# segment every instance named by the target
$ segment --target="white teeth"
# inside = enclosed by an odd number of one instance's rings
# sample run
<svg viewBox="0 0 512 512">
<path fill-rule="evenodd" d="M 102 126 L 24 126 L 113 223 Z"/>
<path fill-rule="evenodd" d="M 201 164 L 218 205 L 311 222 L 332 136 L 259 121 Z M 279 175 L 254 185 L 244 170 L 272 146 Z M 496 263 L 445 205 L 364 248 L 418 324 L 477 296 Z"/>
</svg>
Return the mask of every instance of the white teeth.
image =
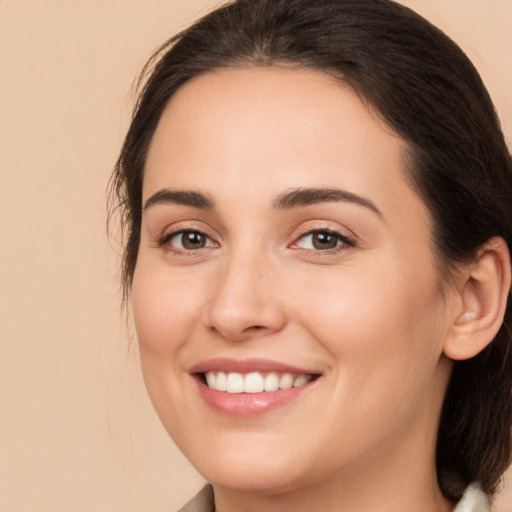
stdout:
<svg viewBox="0 0 512 512">
<path fill-rule="evenodd" d="M 310 379 L 309 377 L 305 375 L 302 375 L 298 377 L 293 381 L 293 387 L 299 387 L 306 384 Z"/>
<path fill-rule="evenodd" d="M 225 373 L 220 371 L 217 375 L 214 389 L 218 390 L 219 391 L 227 391 L 227 378 Z M 207 373 L 211 373 L 213 372 L 209 372 Z"/>
<path fill-rule="evenodd" d="M 244 378 L 241 374 L 237 373 L 229 373 L 227 376 L 227 387 L 226 391 L 229 393 L 242 393 L 244 390 Z"/>
<path fill-rule="evenodd" d="M 221 372 L 206 372 L 205 376 L 208 387 L 215 390 L 231 393 L 256 393 L 276 391 L 280 389 L 284 390 L 305 385 L 313 378 L 309 375 L 302 375 L 294 376 L 288 372 L 280 376 L 275 373 L 270 373 L 265 376 L 258 372 L 253 372 L 246 374 L 242 374 L 234 372 L 229 373 Z"/>
<path fill-rule="evenodd" d="M 280 379 L 279 384 L 280 389 L 289 389 L 292 387 L 293 383 L 293 376 L 290 374 L 283 374 Z"/>
<path fill-rule="evenodd" d="M 279 389 L 279 377 L 274 373 L 270 373 L 265 377 L 264 386 L 264 390 L 268 392 L 273 391 L 275 391 Z"/>
<path fill-rule="evenodd" d="M 206 375 L 206 379 L 208 387 L 215 389 L 217 388 L 216 383 L 217 379 L 216 375 L 212 372 L 208 372 Z"/>
<path fill-rule="evenodd" d="M 260 393 L 264 391 L 264 380 L 261 374 L 254 372 L 255 373 L 250 373 L 245 376 L 244 387 L 244 393 Z"/>
</svg>

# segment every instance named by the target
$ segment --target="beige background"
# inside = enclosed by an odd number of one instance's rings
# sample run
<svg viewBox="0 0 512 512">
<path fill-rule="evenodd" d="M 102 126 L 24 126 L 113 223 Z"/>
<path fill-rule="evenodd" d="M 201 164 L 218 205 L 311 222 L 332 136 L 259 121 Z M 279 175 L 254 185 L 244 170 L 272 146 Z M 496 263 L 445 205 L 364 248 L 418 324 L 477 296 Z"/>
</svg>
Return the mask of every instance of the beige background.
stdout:
<svg viewBox="0 0 512 512">
<path fill-rule="evenodd" d="M 139 374 L 135 344 L 120 314 L 115 251 L 105 236 L 105 186 L 126 128 L 132 100 L 129 87 L 151 51 L 178 28 L 183 27 L 217 2 L 207 0 L 0 0 L 0 124 L 1 128 L 0 195 L 0 409 L 0 512 L 173 511 L 201 485 L 201 480 L 168 439 L 147 400 Z M 509 55 L 512 44 L 512 0 L 411 0 L 406 2 L 443 28 L 466 49 L 484 77 L 494 98 L 509 140 L 512 134 L 512 67 Z M 511 490 L 501 496 L 500 512 L 512 512 Z"/>
</svg>

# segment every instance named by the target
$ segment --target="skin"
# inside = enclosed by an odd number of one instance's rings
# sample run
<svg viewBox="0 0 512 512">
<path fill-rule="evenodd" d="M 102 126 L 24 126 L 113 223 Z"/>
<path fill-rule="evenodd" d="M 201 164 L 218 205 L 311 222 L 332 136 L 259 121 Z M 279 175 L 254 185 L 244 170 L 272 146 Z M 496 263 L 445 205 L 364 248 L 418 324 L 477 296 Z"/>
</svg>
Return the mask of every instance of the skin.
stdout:
<svg viewBox="0 0 512 512">
<path fill-rule="evenodd" d="M 241 511 L 449 511 L 454 507 L 441 496 L 435 473 L 435 434 L 452 364 L 443 356 L 443 346 L 460 303 L 456 294 L 441 289 L 431 244 L 430 215 L 425 205 L 404 179 L 404 142 L 360 102 L 352 91 L 320 71 L 249 67 L 204 74 L 179 89 L 163 113 L 149 151 L 143 186 L 144 202 L 163 189 L 203 193 L 216 205 L 208 209 L 156 200 L 143 211 L 141 242 L 133 284 L 133 309 L 140 347 L 142 369 L 150 397 L 166 429 L 192 464 L 213 484 L 218 512 Z M 236 359 L 263 358 L 308 369 L 322 376 L 293 402 L 253 418 L 228 417 L 211 409 L 201 398 L 189 368 L 213 356 Z M 286 208 L 275 208 L 276 197 L 299 188 L 343 189 L 372 203 L 375 209 L 353 201 L 326 201 Z M 351 241 L 327 250 L 313 246 L 310 230 L 336 231 Z M 207 235 L 205 247 L 190 250 L 182 247 L 180 235 L 158 244 L 164 235 L 184 229 Z"/>
</svg>

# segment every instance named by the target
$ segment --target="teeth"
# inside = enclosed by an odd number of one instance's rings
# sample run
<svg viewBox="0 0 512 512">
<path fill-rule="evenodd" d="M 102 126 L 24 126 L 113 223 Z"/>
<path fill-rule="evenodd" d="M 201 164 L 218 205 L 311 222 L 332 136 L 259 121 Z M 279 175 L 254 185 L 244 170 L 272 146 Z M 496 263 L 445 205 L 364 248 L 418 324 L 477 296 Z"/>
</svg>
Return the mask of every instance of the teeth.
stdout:
<svg viewBox="0 0 512 512">
<path fill-rule="evenodd" d="M 269 373 L 265 378 L 264 388 L 266 392 L 278 390 L 279 388 L 279 377 L 274 373 Z"/>
<path fill-rule="evenodd" d="M 290 389 L 293 385 L 293 376 L 290 374 L 285 374 L 280 378 L 279 385 L 280 389 Z"/>
<path fill-rule="evenodd" d="M 218 387 L 216 385 L 217 377 L 213 372 L 208 372 L 206 375 L 206 379 L 208 387 L 215 389 Z"/>
<path fill-rule="evenodd" d="M 272 392 L 280 389 L 284 390 L 305 385 L 312 379 L 311 375 L 303 375 L 295 376 L 289 373 L 285 373 L 281 375 L 274 373 L 270 373 L 265 376 L 258 372 L 253 372 L 246 374 L 242 374 L 234 372 L 229 373 L 221 372 L 207 372 L 205 376 L 208 387 L 215 390 L 231 393 L 251 393 Z"/>
<path fill-rule="evenodd" d="M 229 393 L 242 393 L 244 390 L 244 378 L 241 374 L 237 373 L 229 373 L 227 376 L 227 387 L 226 391 Z"/>
<path fill-rule="evenodd" d="M 212 389 L 215 389 L 219 391 L 227 391 L 227 381 L 226 374 L 222 372 L 219 372 L 216 377 L 215 387 Z"/>
<path fill-rule="evenodd" d="M 293 387 L 299 387 L 305 385 L 310 380 L 308 376 L 304 375 L 302 375 L 298 377 L 293 381 Z"/>
<path fill-rule="evenodd" d="M 264 391 L 264 380 L 261 374 L 254 372 L 255 373 L 250 373 L 245 376 L 244 387 L 244 393 L 260 393 Z"/>
</svg>

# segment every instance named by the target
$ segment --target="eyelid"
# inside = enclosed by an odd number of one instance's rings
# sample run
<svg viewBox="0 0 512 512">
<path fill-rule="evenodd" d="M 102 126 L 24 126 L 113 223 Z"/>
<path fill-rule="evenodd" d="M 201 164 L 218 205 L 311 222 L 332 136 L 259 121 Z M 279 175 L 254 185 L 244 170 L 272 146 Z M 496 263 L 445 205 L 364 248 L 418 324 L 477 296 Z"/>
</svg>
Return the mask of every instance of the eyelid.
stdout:
<svg viewBox="0 0 512 512">
<path fill-rule="evenodd" d="M 311 253 L 318 253 L 327 254 L 356 247 L 357 236 L 347 229 L 343 229 L 337 226 L 332 226 L 329 221 L 313 221 L 301 226 L 292 237 L 293 241 L 287 247 Z M 193 254 L 205 249 L 212 249 L 221 245 L 218 240 L 219 237 L 209 229 L 209 225 L 203 226 L 203 222 L 191 221 L 186 221 L 174 223 L 162 230 L 161 234 L 155 234 L 154 239 L 154 244 L 156 248 L 164 248 L 178 254 Z M 304 248 L 298 246 L 299 241 L 306 237 L 322 232 L 327 233 L 337 238 L 341 243 L 332 248 L 319 249 L 313 248 Z M 187 232 L 192 233 L 198 233 L 207 238 L 207 246 L 195 249 L 181 249 L 170 245 L 169 242 L 172 238 Z M 348 230 L 350 234 L 346 234 Z"/>
<path fill-rule="evenodd" d="M 343 233 L 340 229 L 331 227 L 324 224 L 317 227 L 309 226 L 300 230 L 300 231 L 294 238 L 294 240 L 289 247 L 295 249 L 315 253 L 330 254 L 330 253 L 342 251 L 356 246 L 356 240 L 355 236 L 349 236 Z M 314 248 L 308 249 L 297 246 L 298 242 L 308 236 L 311 236 L 320 233 L 327 233 L 336 237 L 342 242 L 335 247 L 328 249 L 316 249 Z"/>
<path fill-rule="evenodd" d="M 212 249 L 210 248 L 220 246 L 216 238 L 207 227 L 198 226 L 198 222 L 188 222 L 180 222 L 172 225 L 163 230 L 161 234 L 155 236 L 154 243 L 157 248 L 164 248 L 177 254 L 193 254 L 203 249 Z M 207 238 L 211 242 L 207 246 L 196 249 L 182 249 L 171 246 L 169 243 L 172 238 L 184 233 L 198 233 Z"/>
<path fill-rule="evenodd" d="M 179 229 L 181 230 L 173 231 L 168 233 L 158 240 L 158 245 L 163 245 L 167 243 L 174 238 L 187 233 L 195 233 L 203 236 L 213 243 L 212 245 L 217 245 L 210 236 L 203 232 L 198 230 L 190 229 Z M 192 250 L 185 250 L 186 252 L 190 252 Z"/>
</svg>

